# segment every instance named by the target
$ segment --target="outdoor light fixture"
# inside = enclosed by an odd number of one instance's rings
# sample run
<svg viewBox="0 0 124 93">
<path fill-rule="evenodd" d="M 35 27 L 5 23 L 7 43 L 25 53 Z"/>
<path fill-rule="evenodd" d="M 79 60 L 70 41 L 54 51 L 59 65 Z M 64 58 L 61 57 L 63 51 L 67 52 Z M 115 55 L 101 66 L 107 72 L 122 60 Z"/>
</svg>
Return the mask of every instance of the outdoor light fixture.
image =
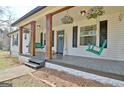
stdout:
<svg viewBox="0 0 124 93">
<path fill-rule="evenodd" d="M 80 12 L 81 16 L 85 16 L 86 12 L 85 10 L 81 11 Z"/>
</svg>

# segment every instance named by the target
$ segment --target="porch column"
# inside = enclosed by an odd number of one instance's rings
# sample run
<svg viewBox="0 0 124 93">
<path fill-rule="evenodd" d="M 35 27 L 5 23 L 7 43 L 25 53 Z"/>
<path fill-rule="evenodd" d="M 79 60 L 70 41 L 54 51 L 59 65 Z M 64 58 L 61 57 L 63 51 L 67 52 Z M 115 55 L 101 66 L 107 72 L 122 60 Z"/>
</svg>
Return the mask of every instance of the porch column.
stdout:
<svg viewBox="0 0 124 93">
<path fill-rule="evenodd" d="M 46 14 L 46 53 L 47 59 L 52 59 L 52 14 L 48 14 L 47 16 Z"/>
<path fill-rule="evenodd" d="M 37 22 L 33 21 L 31 23 L 31 41 L 30 46 L 31 52 L 31 56 L 35 56 L 35 37 L 36 27 L 36 23 Z"/>
<path fill-rule="evenodd" d="M 20 45 L 19 50 L 19 54 L 22 54 L 22 50 L 23 42 L 23 27 L 20 27 L 20 33 L 19 31 L 20 35 Z"/>
</svg>

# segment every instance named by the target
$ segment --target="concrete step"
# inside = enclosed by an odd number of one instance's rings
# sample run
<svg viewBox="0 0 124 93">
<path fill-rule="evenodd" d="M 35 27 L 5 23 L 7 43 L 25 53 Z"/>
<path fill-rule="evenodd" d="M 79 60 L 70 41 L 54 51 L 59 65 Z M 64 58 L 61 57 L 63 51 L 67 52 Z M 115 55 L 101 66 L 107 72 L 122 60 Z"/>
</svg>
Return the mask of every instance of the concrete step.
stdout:
<svg viewBox="0 0 124 93">
<path fill-rule="evenodd" d="M 26 65 L 33 68 L 37 69 L 45 66 L 42 65 L 39 65 L 35 63 L 27 62 L 25 62 L 25 66 Z"/>
<path fill-rule="evenodd" d="M 30 61 L 29 62 L 38 64 L 39 65 L 43 64 L 45 61 L 45 59 L 38 59 L 32 58 L 28 60 Z"/>
<path fill-rule="evenodd" d="M 45 59 L 45 57 L 40 55 L 41 56 L 34 56 L 30 58 L 32 59 L 37 59 L 41 60 Z"/>
</svg>

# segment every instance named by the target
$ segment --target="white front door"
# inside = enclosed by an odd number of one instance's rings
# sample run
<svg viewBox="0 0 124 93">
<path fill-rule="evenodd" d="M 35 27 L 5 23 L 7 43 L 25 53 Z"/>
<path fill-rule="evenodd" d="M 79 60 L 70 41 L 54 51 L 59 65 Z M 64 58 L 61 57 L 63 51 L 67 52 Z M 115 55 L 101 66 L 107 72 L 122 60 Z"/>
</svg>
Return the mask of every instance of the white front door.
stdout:
<svg viewBox="0 0 124 93">
<path fill-rule="evenodd" d="M 23 54 L 29 55 L 30 53 L 30 33 L 23 33 Z"/>
</svg>

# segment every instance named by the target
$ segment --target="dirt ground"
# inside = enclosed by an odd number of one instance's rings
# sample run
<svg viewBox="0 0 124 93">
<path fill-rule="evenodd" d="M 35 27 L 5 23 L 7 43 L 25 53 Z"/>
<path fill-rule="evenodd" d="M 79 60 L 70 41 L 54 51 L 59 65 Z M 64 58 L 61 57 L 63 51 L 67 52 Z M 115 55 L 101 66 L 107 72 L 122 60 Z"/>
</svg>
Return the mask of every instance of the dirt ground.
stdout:
<svg viewBox="0 0 124 93">
<path fill-rule="evenodd" d="M 5 69 L 19 65 L 19 63 L 18 58 L 14 57 L 11 57 L 9 53 L 10 52 L 4 51 L 0 51 L 0 71 L 1 69 Z"/>
<path fill-rule="evenodd" d="M 18 78 L 7 81 L 3 82 L 3 83 L 7 84 L 11 84 L 13 88 L 14 87 L 49 87 L 49 85 L 45 84 L 45 83 L 34 78 L 29 75 L 26 75 L 22 76 Z"/>
<path fill-rule="evenodd" d="M 70 86 L 75 87 L 111 87 L 111 85 L 99 83 L 99 82 L 87 79 L 86 79 L 79 77 L 78 77 L 68 74 L 67 73 L 55 70 L 46 68 L 43 68 L 33 73 L 33 75 L 40 78 L 41 79 L 49 81 L 52 85 L 53 84 L 58 87 L 72 87 Z"/>
<path fill-rule="evenodd" d="M 99 82 L 83 78 L 74 76 L 66 73 L 64 72 L 59 71 L 47 68 L 43 68 L 36 71 L 37 72 L 30 73 L 24 76 L 19 77 L 8 81 L 2 82 L 5 83 L 10 84 L 14 87 L 112 87 L 111 85 L 99 83 Z"/>
</svg>

